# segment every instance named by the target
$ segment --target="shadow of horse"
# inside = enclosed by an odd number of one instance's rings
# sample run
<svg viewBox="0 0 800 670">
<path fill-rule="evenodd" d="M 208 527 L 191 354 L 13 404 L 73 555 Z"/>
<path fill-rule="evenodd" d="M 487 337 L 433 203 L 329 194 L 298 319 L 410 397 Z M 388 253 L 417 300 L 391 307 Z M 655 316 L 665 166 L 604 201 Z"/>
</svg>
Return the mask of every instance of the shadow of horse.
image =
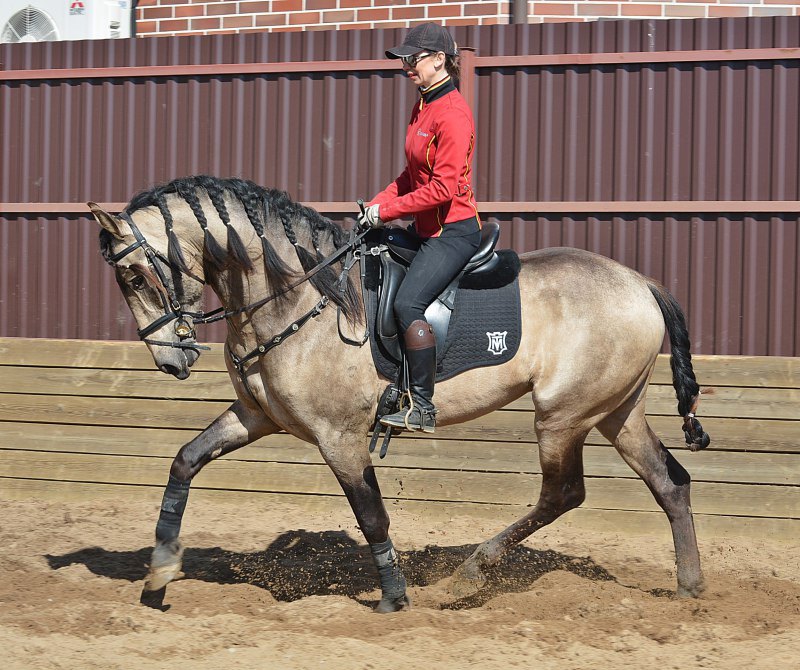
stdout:
<svg viewBox="0 0 800 670">
<path fill-rule="evenodd" d="M 277 601 L 290 602 L 311 596 L 328 595 L 343 595 L 364 604 L 375 604 L 364 596 L 375 589 L 375 570 L 368 547 L 359 544 L 343 531 L 310 532 L 302 529 L 283 533 L 264 550 L 248 553 L 230 551 L 220 548 L 187 548 L 183 558 L 185 578 L 221 584 L 249 584 L 267 590 Z M 511 549 L 487 574 L 488 582 L 480 591 L 468 597 L 440 605 L 444 609 L 467 609 L 479 607 L 499 594 L 528 591 L 540 577 L 557 570 L 565 570 L 594 581 L 618 581 L 611 573 L 588 557 L 576 557 L 549 550 L 541 551 L 518 545 Z M 145 579 L 151 548 L 144 548 L 134 551 L 111 551 L 97 546 L 61 555 L 45 555 L 50 568 L 56 570 L 75 564 L 82 564 L 95 575 L 134 582 Z M 478 546 L 473 544 L 454 546 L 427 546 L 422 549 L 398 552 L 409 586 L 430 586 L 449 576 Z M 142 603 L 162 610 L 163 593 L 152 601 Z M 666 592 L 652 595 L 670 595 Z"/>
</svg>

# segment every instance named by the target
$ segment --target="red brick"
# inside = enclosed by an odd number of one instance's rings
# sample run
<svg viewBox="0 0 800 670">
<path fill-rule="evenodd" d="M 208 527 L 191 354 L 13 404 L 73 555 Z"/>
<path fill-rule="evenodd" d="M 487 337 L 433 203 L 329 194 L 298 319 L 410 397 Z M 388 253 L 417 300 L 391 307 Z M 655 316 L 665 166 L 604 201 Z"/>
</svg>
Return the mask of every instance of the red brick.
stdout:
<svg viewBox="0 0 800 670">
<path fill-rule="evenodd" d="M 542 23 L 579 23 L 586 22 L 586 19 L 570 17 L 563 18 L 547 17 L 542 18 Z"/>
<path fill-rule="evenodd" d="M 254 25 L 252 16 L 232 16 L 223 18 L 223 28 L 238 28 L 251 27 Z"/>
<path fill-rule="evenodd" d="M 347 24 L 343 24 L 338 27 L 339 30 L 347 30 L 364 29 L 368 29 L 372 27 L 370 23 L 349 23 Z"/>
<path fill-rule="evenodd" d="M 664 7 L 664 17 L 679 17 L 696 18 L 705 16 L 705 7 L 701 6 L 670 6 L 668 5 Z"/>
<path fill-rule="evenodd" d="M 481 2 L 474 5 L 468 5 L 464 7 L 464 16 L 483 16 L 496 15 L 499 9 L 498 4 L 494 2 Z"/>
<path fill-rule="evenodd" d="M 299 11 L 303 9 L 302 0 L 273 0 L 272 5 L 272 11 L 276 12 L 279 11 Z"/>
<path fill-rule="evenodd" d="M 404 21 L 390 21 L 388 22 L 382 22 L 376 26 L 383 29 L 388 28 L 403 28 L 407 27 L 406 22 Z M 412 26 L 416 24 L 412 21 L 409 25 Z"/>
<path fill-rule="evenodd" d="M 138 5 L 139 8 L 149 7 L 151 6 L 155 6 L 158 4 L 158 0 L 139 0 Z"/>
<path fill-rule="evenodd" d="M 305 9 L 308 10 L 315 10 L 336 9 L 337 5 L 336 0 L 306 0 Z"/>
<path fill-rule="evenodd" d="M 338 11 L 323 12 L 322 17 L 323 23 L 336 23 L 351 22 L 355 21 L 356 14 L 355 10 L 340 10 Z"/>
<path fill-rule="evenodd" d="M 270 3 L 266 1 L 258 1 L 254 2 L 239 2 L 239 14 L 252 13 L 265 13 L 270 12 Z"/>
<path fill-rule="evenodd" d="M 397 7 L 391 9 L 391 15 L 392 19 L 400 20 L 401 19 L 425 19 L 425 9 L 421 7 Z"/>
<path fill-rule="evenodd" d="M 301 26 L 283 26 L 279 27 L 271 28 L 270 32 L 278 33 L 279 32 L 300 32 L 305 29 Z"/>
<path fill-rule="evenodd" d="M 221 25 L 221 18 L 199 18 L 197 19 L 192 19 L 190 24 L 192 30 L 206 30 L 219 28 Z"/>
<path fill-rule="evenodd" d="M 156 7 L 154 8 L 145 8 L 142 13 L 144 19 L 157 19 L 172 18 L 173 12 L 173 7 Z"/>
<path fill-rule="evenodd" d="M 390 19 L 390 9 L 365 9 L 357 11 L 357 19 L 360 21 L 384 21 Z"/>
<path fill-rule="evenodd" d="M 775 6 L 773 7 L 754 7 L 752 10 L 752 16 L 792 16 L 795 8 L 789 7 L 785 7 Z"/>
<path fill-rule="evenodd" d="M 723 7 L 709 7 L 709 18 L 732 17 L 744 17 L 749 16 L 749 8 L 745 7 L 721 6 Z"/>
<path fill-rule="evenodd" d="M 189 17 L 204 16 L 205 8 L 199 5 L 187 5 L 183 6 L 175 7 L 175 17 L 178 18 L 185 17 Z"/>
<path fill-rule="evenodd" d="M 137 34 L 156 32 L 157 30 L 157 23 L 154 21 L 137 21 L 136 26 L 136 30 Z"/>
<path fill-rule="evenodd" d="M 189 19 L 179 19 L 177 20 L 162 20 L 159 24 L 159 31 L 164 32 L 168 31 L 171 32 L 189 30 Z"/>
<path fill-rule="evenodd" d="M 616 5 L 608 4 L 595 4 L 589 5 L 583 4 L 579 4 L 577 8 L 578 10 L 578 14 L 582 16 L 616 16 L 618 11 Z"/>
<path fill-rule="evenodd" d="M 237 7 L 235 3 L 227 2 L 229 3 L 216 3 L 207 5 L 206 12 L 207 16 L 232 15 L 237 15 Z"/>
<path fill-rule="evenodd" d="M 320 20 L 320 12 L 297 12 L 289 14 L 289 23 L 294 25 L 301 24 L 317 24 Z"/>
<path fill-rule="evenodd" d="M 480 19 L 481 25 L 506 25 L 510 23 L 509 17 L 499 16 L 488 16 Z"/>
<path fill-rule="evenodd" d="M 283 13 L 277 14 L 269 14 L 259 15 L 255 17 L 255 26 L 277 26 L 286 24 L 287 14 Z"/>
<path fill-rule="evenodd" d="M 479 18 L 472 18 L 448 18 L 444 20 L 444 25 L 449 26 L 460 26 L 479 25 Z"/>
<path fill-rule="evenodd" d="M 460 16 L 462 8 L 460 5 L 436 5 L 428 8 L 428 17 L 433 18 L 452 16 Z"/>
<path fill-rule="evenodd" d="M 349 8 L 369 8 L 370 4 L 369 0 L 340 0 L 339 7 L 340 9 Z"/>
<path fill-rule="evenodd" d="M 797 5 L 797 0 L 763 0 L 765 5 Z"/>
<path fill-rule="evenodd" d="M 621 5 L 621 16 L 637 16 L 641 17 L 648 16 L 658 17 L 662 16 L 662 6 L 655 4 L 648 4 L 633 3 Z"/>
<path fill-rule="evenodd" d="M 536 15 L 547 15 L 570 16 L 575 16 L 575 5 L 566 3 L 542 3 L 538 2 L 534 5 L 533 12 Z"/>
<path fill-rule="evenodd" d="M 372 0 L 372 5 L 376 7 L 383 6 L 393 6 L 402 5 L 406 4 L 404 0 Z M 368 5 L 370 4 L 368 1 L 364 3 Z"/>
</svg>

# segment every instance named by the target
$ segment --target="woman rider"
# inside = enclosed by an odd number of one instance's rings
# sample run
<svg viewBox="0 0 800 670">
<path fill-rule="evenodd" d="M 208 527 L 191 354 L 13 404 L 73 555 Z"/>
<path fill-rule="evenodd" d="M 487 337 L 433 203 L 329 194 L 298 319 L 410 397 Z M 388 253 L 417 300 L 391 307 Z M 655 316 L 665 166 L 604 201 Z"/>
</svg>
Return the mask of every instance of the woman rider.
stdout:
<svg viewBox="0 0 800 670">
<path fill-rule="evenodd" d="M 436 411 L 433 402 L 436 361 L 436 343 L 434 334 L 424 315 L 426 309 L 461 271 L 479 246 L 481 225 L 470 181 L 475 139 L 474 121 L 470 109 L 454 85 L 460 72 L 456 45 L 450 33 L 439 24 L 425 23 L 410 29 L 402 45 L 386 51 L 387 58 L 401 58 L 404 72 L 419 89 L 420 98 L 413 108 L 405 139 L 406 169 L 372 200 L 358 220 L 363 226 L 380 227 L 384 222 L 410 215 L 414 216 L 413 230 L 421 239 L 421 245 L 396 296 L 394 310 L 404 341 L 409 374 L 410 407 L 380 419 L 384 425 L 434 432 Z"/>
</svg>

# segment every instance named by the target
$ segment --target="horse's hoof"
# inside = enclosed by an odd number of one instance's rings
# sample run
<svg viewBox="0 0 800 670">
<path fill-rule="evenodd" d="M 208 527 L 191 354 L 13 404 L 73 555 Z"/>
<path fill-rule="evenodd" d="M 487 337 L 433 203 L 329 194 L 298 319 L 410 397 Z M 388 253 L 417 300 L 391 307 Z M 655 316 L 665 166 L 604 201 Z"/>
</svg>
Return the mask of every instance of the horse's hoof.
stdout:
<svg viewBox="0 0 800 670">
<path fill-rule="evenodd" d="M 473 595 L 486 585 L 487 580 L 481 569 L 475 564 L 468 560 L 456 569 L 451 578 L 449 586 L 449 590 L 452 596 L 457 599 L 461 599 Z"/>
<path fill-rule="evenodd" d="M 698 584 L 691 586 L 678 585 L 676 593 L 679 598 L 697 598 L 701 596 L 706 589 L 705 583 L 701 580 Z"/>
<path fill-rule="evenodd" d="M 374 609 L 375 613 L 392 613 L 412 608 L 411 607 L 411 599 L 406 595 L 404 595 L 399 598 L 393 599 L 382 599 Z"/>
<path fill-rule="evenodd" d="M 151 568 L 147 576 L 143 589 L 145 591 L 157 591 L 164 588 L 168 584 L 173 581 L 181 578 L 185 576 L 181 569 L 181 563 L 179 562 L 174 564 Z"/>
</svg>

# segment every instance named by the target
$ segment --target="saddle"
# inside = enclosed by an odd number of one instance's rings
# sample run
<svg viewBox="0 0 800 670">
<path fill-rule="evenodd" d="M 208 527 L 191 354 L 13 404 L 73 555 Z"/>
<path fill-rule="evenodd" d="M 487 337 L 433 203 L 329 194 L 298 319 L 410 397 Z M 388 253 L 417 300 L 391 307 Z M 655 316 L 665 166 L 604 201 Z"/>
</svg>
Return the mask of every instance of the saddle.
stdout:
<svg viewBox="0 0 800 670">
<path fill-rule="evenodd" d="M 367 253 L 380 256 L 381 273 L 374 333 L 387 353 L 398 363 L 403 360 L 397 324 L 394 314 L 394 301 L 409 266 L 421 246 L 421 239 L 403 228 L 386 228 L 377 244 L 367 245 Z M 482 228 L 480 245 L 463 270 L 425 311 L 425 318 L 432 327 L 437 343 L 437 361 L 441 362 L 444 356 L 451 317 L 455 304 L 457 290 L 462 277 L 471 275 L 475 278 L 487 277 L 500 265 L 500 257 L 494 249 L 499 237 L 499 225 L 495 223 L 485 223 Z"/>
<path fill-rule="evenodd" d="M 462 271 L 426 310 L 425 317 L 433 329 L 437 345 L 436 382 L 442 381 L 472 368 L 502 364 L 512 359 L 518 350 L 521 339 L 521 319 L 518 276 L 521 266 L 517 254 L 510 250 L 494 250 L 500 234 L 497 223 L 484 223 L 478 249 Z M 411 262 L 421 246 L 421 239 L 405 229 L 392 227 L 372 231 L 363 239 L 360 251 L 362 288 L 369 341 L 376 370 L 387 379 L 394 380 L 385 389 L 379 402 L 369 452 L 374 450 L 383 428 L 379 417 L 398 411 L 405 386 L 401 338 L 394 315 L 394 300 Z M 393 430 L 387 427 L 380 451 L 380 458 L 385 457 Z M 349 267 L 356 260 L 352 257 L 344 266 Z"/>
</svg>

